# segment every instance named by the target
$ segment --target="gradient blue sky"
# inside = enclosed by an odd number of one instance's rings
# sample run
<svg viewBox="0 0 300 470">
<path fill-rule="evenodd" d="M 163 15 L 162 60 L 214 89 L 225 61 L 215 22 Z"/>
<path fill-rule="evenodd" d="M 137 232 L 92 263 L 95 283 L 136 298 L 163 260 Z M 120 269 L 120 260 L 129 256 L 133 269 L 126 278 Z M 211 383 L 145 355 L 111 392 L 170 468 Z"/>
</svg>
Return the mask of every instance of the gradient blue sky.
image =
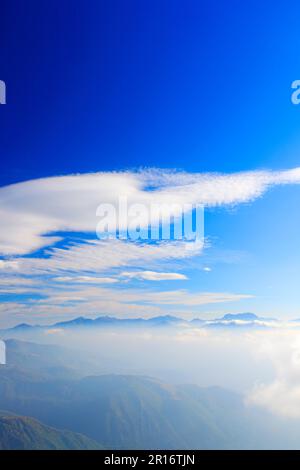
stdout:
<svg viewBox="0 0 300 470">
<path fill-rule="evenodd" d="M 300 4 L 295 2 L 186 1 L 169 0 L 149 1 L 23 1 L 2 1 L 1 6 L 0 57 L 0 78 L 7 84 L 7 105 L 0 107 L 1 186 L 35 178 L 80 173 L 150 167 L 183 169 L 188 172 L 234 172 L 266 169 L 271 171 L 299 167 L 300 132 L 300 107 L 291 104 L 291 82 L 300 78 L 300 41 L 299 24 Z M 199 308 L 199 316 L 220 312 L 249 310 L 266 315 L 288 317 L 299 316 L 300 232 L 299 212 L 300 188 L 294 185 L 274 188 L 257 201 L 231 209 L 207 209 L 205 233 L 211 243 L 204 255 L 185 265 L 184 272 L 190 279 L 177 286 L 195 292 L 230 292 L 250 294 L 253 298 L 222 305 L 204 305 Z M 156 289 L 175 289 L 174 284 L 167 282 Z M 5 301 L 15 301 L 18 297 L 11 295 Z"/>
</svg>

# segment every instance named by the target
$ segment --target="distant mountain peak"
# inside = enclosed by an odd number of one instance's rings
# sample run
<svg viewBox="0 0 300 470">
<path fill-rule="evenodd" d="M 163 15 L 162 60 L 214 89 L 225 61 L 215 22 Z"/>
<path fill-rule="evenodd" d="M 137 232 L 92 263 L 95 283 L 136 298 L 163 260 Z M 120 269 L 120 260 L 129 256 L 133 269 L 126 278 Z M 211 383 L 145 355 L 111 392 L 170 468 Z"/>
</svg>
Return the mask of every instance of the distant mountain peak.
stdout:
<svg viewBox="0 0 300 470">
<path fill-rule="evenodd" d="M 220 320 L 223 321 L 231 321 L 238 320 L 247 321 L 251 321 L 260 320 L 260 319 L 256 314 L 247 312 L 245 313 L 241 313 L 233 314 L 229 313 L 224 315 Z"/>
<path fill-rule="evenodd" d="M 19 330 L 25 329 L 23 330 L 28 329 L 29 329 L 33 326 L 31 325 L 26 323 L 23 323 L 19 324 L 12 328 L 15 329 L 21 329 Z"/>
<path fill-rule="evenodd" d="M 93 321 L 94 320 L 83 317 L 77 317 L 77 318 L 70 320 L 65 321 L 63 322 L 59 322 L 53 325 L 54 327 L 77 326 L 75 325 L 81 326 L 87 324 L 89 324 L 93 322 Z"/>
</svg>

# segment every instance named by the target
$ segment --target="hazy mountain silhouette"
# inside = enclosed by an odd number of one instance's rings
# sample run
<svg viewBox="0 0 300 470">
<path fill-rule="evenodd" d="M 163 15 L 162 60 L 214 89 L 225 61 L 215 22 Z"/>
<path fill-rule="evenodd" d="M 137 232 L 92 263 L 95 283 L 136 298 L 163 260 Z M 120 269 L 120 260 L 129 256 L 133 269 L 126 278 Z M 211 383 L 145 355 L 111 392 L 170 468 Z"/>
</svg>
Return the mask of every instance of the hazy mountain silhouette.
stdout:
<svg viewBox="0 0 300 470">
<path fill-rule="evenodd" d="M 267 325 L 259 324 L 259 322 L 276 321 L 276 319 L 272 318 L 259 317 L 253 313 L 242 313 L 232 314 L 228 313 L 222 317 L 208 320 L 204 320 L 199 318 L 188 320 L 169 315 L 153 317 L 148 319 L 138 318 L 118 318 L 107 316 L 103 316 L 93 319 L 83 317 L 79 317 L 68 321 L 60 322 L 50 325 L 35 325 L 21 324 L 11 328 L 0 330 L 0 335 L 2 338 L 13 337 L 20 337 L 34 331 L 38 332 L 53 329 L 80 329 L 103 328 L 155 328 L 189 326 L 202 328 L 221 327 L 266 327 Z"/>
<path fill-rule="evenodd" d="M 30 416 L 49 426 L 82 434 L 108 448 L 156 449 L 161 448 L 176 449 L 200 449 L 295 448 L 299 447 L 300 429 L 299 422 L 292 423 L 275 417 L 259 408 L 244 405 L 243 397 L 235 393 L 217 387 L 203 388 L 193 385 L 172 386 L 153 378 L 130 375 L 106 375 L 77 378 L 70 375 L 61 376 L 60 372 L 51 376 L 43 371 L 45 364 L 51 365 L 51 361 L 55 361 L 55 354 L 52 350 L 52 358 L 48 356 L 50 349 L 44 346 L 13 341 L 8 343 L 8 354 L 12 357 L 15 350 L 15 364 L 0 367 L 0 408 L 24 416 Z M 23 368 L 18 362 L 20 347 L 23 355 Z M 27 368 L 26 361 L 30 356 L 31 365 Z M 40 443 L 37 431 L 36 440 Z"/>
</svg>

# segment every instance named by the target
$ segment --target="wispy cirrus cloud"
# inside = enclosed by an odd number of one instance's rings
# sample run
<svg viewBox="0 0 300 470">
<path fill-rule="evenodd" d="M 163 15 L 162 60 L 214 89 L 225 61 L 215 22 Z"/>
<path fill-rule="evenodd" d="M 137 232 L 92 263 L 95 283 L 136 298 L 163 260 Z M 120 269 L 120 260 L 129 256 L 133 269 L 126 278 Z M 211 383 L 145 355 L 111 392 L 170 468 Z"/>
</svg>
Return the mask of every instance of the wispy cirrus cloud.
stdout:
<svg viewBox="0 0 300 470">
<path fill-rule="evenodd" d="M 124 271 L 126 272 L 121 272 L 120 276 L 126 277 L 130 279 L 136 279 L 152 281 L 159 281 L 180 280 L 186 280 L 188 279 L 186 275 L 180 273 L 168 272 L 143 271 Z"/>
<path fill-rule="evenodd" d="M 100 273 L 127 267 L 144 268 L 145 265 L 149 266 L 155 266 L 180 260 L 188 259 L 200 254 L 203 248 L 202 243 L 195 242 L 165 241 L 153 244 L 149 244 L 144 242 L 136 243 L 124 240 L 115 239 L 111 240 L 89 240 L 79 243 L 73 243 L 65 248 L 61 248 L 53 247 L 48 249 L 47 256 L 35 257 L 17 257 L 12 264 L 11 260 L 3 262 L 1 273 L 13 274 L 22 273 L 26 275 L 81 275 L 94 276 Z"/>
<path fill-rule="evenodd" d="M 143 317 L 166 314 L 166 311 L 179 316 L 191 318 L 198 315 L 198 307 L 206 305 L 229 303 L 251 298 L 252 296 L 244 294 L 212 292 L 193 292 L 186 290 L 153 291 L 145 289 L 110 287 L 91 285 L 62 283 L 60 288 L 50 285 L 41 286 L 38 297 L 33 297 L 23 300 L 3 303 L 0 312 L 3 318 L 7 321 L 11 315 L 18 318 L 22 318 L 22 321 L 30 322 L 38 320 L 45 324 L 53 315 L 56 320 L 70 317 L 81 316 L 84 312 L 84 316 L 93 317 L 105 314 L 114 315 L 122 317 Z"/>
<path fill-rule="evenodd" d="M 60 276 L 62 277 L 57 277 L 53 278 L 54 282 L 66 283 L 93 284 L 112 284 L 118 282 L 118 279 L 110 277 L 105 277 L 85 276 Z"/>
<path fill-rule="evenodd" d="M 110 172 L 56 177 L 33 180 L 0 188 L 0 254 L 5 255 L 23 255 L 53 244 L 59 239 L 48 234 L 59 232 L 95 232 L 97 222 L 96 211 L 99 204 L 106 203 L 117 205 L 119 196 L 126 196 L 129 204 L 138 203 L 148 206 L 153 203 L 166 204 L 203 204 L 207 206 L 223 206 L 248 202 L 259 197 L 273 185 L 300 184 L 300 167 L 286 171 L 257 171 L 228 174 L 206 174 L 164 171 L 165 170 L 145 170 L 137 172 Z"/>
</svg>

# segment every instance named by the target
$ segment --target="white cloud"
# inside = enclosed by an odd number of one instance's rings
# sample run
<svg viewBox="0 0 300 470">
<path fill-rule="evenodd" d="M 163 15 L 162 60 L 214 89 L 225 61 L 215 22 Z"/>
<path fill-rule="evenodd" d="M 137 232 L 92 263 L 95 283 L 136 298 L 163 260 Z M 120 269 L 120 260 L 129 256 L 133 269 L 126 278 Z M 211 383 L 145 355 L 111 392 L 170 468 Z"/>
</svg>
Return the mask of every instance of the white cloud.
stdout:
<svg viewBox="0 0 300 470">
<path fill-rule="evenodd" d="M 184 243 L 180 241 L 165 241 L 154 244 L 140 243 L 134 243 L 129 241 L 114 239 L 116 240 L 90 240 L 83 243 L 73 244 L 66 248 L 51 248 L 47 251 L 49 256 L 45 258 L 31 257 L 17 258 L 13 267 L 9 264 L 6 268 L 2 267 L 2 272 L 10 273 L 16 271 L 20 273 L 33 275 L 67 273 L 65 275 L 72 273 L 90 276 L 109 270 L 127 267 L 129 266 L 138 268 L 146 266 L 154 266 L 158 263 L 170 262 L 174 261 L 187 259 L 200 254 L 203 248 L 202 243 L 194 242 L 190 242 Z"/>
<path fill-rule="evenodd" d="M 263 345 L 258 352 L 261 358 L 267 358 L 273 365 L 275 372 L 275 377 L 270 383 L 258 383 L 249 394 L 247 400 L 250 403 L 261 406 L 278 415 L 291 418 L 300 418 L 300 345 L 298 328 L 298 324 L 292 324 L 286 329 L 270 334 L 264 340 Z M 294 327 L 297 331 L 291 331 Z"/>
<path fill-rule="evenodd" d="M 121 275 L 122 276 L 132 279 L 136 278 L 137 279 L 152 281 L 176 280 L 186 280 L 188 279 L 186 275 L 178 273 L 166 272 L 144 271 L 131 271 L 129 272 L 122 272 Z"/>
<path fill-rule="evenodd" d="M 108 302 L 110 299 L 127 304 L 136 304 L 163 305 L 176 306 L 180 305 L 189 306 L 196 306 L 220 303 L 232 302 L 252 298 L 250 294 L 245 294 L 210 292 L 191 292 L 183 289 L 179 290 L 159 291 L 150 291 L 141 289 L 125 288 L 127 289 L 117 288 L 99 287 L 91 286 L 87 287 L 83 286 L 76 286 L 76 288 L 65 289 L 62 291 L 54 291 L 47 296 L 46 302 L 52 301 L 50 303 L 60 304 L 64 302 L 84 302 L 96 300 Z M 46 300 L 39 300 L 40 304 Z"/>
<path fill-rule="evenodd" d="M 38 284 L 36 279 L 30 278 L 15 276 L 6 277 L 0 276 L 0 287 L 5 286 L 13 287 L 16 286 L 33 286 Z"/>
<path fill-rule="evenodd" d="M 251 298 L 254 296 L 247 294 L 224 293 L 212 292 L 208 292 L 192 293 L 188 291 L 184 290 L 177 290 L 175 291 L 153 292 L 150 293 L 146 292 L 143 295 L 143 300 L 146 304 L 147 302 L 156 303 L 162 305 L 182 305 L 191 307 L 194 306 L 206 305 L 210 304 L 219 303 L 235 302 L 238 301 Z"/>
<path fill-rule="evenodd" d="M 286 417 L 298 419 L 300 416 L 299 403 L 300 405 L 300 384 L 296 385 L 292 385 L 291 383 L 281 380 L 277 380 L 267 385 L 257 386 L 251 395 L 249 401 L 257 405 L 265 407 L 275 414 Z"/>
<path fill-rule="evenodd" d="M 118 279 L 109 277 L 102 277 L 82 276 L 63 276 L 61 277 L 57 277 L 53 279 L 55 280 L 53 281 L 65 283 L 64 282 L 70 283 L 69 282 L 75 283 L 90 284 L 112 284 L 118 282 Z"/>
<path fill-rule="evenodd" d="M 140 203 L 148 206 L 152 203 L 161 204 L 175 204 L 196 203 L 211 206 L 230 205 L 251 201 L 260 196 L 270 187 L 274 185 L 300 183 L 300 168 L 279 172 L 263 171 L 246 172 L 226 175 L 220 174 L 192 174 L 180 172 L 171 172 L 160 170 L 148 170 L 137 172 L 113 172 L 45 178 L 12 185 L 0 188 L 0 252 L 4 255 L 23 255 L 52 244 L 59 239 L 48 234 L 60 231 L 85 232 L 95 232 L 97 222 L 96 209 L 100 203 L 111 203 L 117 205 L 119 196 L 126 196 L 129 203 Z"/>
<path fill-rule="evenodd" d="M 0 260 L 0 273 L 1 271 L 1 270 L 6 271 L 14 271 L 18 270 L 18 262 L 16 261 L 14 261 Z"/>
</svg>

